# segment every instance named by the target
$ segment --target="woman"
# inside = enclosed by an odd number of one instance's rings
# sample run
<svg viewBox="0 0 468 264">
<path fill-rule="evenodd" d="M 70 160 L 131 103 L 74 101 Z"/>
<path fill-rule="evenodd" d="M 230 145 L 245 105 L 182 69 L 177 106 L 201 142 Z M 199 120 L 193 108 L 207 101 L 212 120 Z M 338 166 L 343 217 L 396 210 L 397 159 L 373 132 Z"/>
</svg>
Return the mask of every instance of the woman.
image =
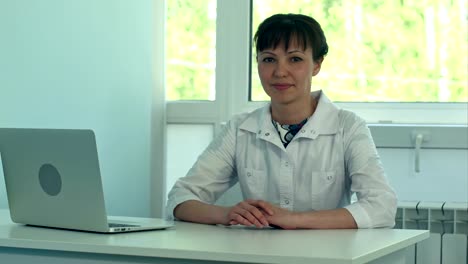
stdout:
<svg viewBox="0 0 468 264">
<path fill-rule="evenodd" d="M 169 194 L 167 209 L 168 216 L 181 220 L 208 224 L 241 225 L 261 227 L 273 226 L 286 229 L 305 228 L 360 228 L 393 227 L 396 210 L 396 195 L 388 183 L 373 141 L 365 121 L 351 112 L 340 109 L 330 101 L 322 91 L 311 92 L 312 80 L 319 72 L 328 48 L 325 36 L 319 24 L 312 17 L 296 14 L 276 14 L 261 23 L 255 35 L 258 69 L 260 79 L 264 90 L 271 100 L 269 105 L 249 113 L 240 114 L 234 117 L 201 155 L 186 176 L 178 180 Z M 231 207 L 213 205 L 219 196 L 238 181 L 245 200 Z M 355 192 L 358 200 L 352 204 L 350 197 Z"/>
</svg>

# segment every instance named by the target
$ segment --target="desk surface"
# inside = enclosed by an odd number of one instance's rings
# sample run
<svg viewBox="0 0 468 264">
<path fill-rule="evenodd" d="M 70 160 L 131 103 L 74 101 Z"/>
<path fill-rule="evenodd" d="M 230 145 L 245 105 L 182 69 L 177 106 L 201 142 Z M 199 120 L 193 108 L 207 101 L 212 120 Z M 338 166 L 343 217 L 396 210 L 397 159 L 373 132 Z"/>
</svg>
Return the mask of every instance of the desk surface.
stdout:
<svg viewBox="0 0 468 264">
<path fill-rule="evenodd" d="M 7 247 L 107 254 L 185 259 L 193 259 L 219 261 L 224 260 L 255 263 L 305 263 L 313 261 L 319 261 L 325 263 L 365 263 L 409 246 L 429 237 L 429 231 L 417 230 L 377 229 L 345 230 L 293 230 L 259 229 L 205 225 L 181 222 L 176 222 L 176 227 L 165 230 L 115 234 L 109 235 L 26 226 L 12 223 L 7 210 L 0 210 L 0 247 Z"/>
</svg>

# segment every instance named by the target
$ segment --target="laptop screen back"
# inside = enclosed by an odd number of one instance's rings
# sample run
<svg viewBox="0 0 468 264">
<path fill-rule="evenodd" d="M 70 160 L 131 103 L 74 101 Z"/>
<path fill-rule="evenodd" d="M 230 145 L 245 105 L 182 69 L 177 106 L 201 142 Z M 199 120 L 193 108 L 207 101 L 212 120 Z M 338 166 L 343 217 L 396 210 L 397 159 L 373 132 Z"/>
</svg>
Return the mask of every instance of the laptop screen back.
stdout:
<svg viewBox="0 0 468 264">
<path fill-rule="evenodd" d="M 0 128 L 0 148 L 8 200 L 11 216 L 14 222 L 34 225 L 54 227 L 100 231 L 104 230 L 108 227 L 97 153 L 95 136 L 92 130 Z"/>
</svg>

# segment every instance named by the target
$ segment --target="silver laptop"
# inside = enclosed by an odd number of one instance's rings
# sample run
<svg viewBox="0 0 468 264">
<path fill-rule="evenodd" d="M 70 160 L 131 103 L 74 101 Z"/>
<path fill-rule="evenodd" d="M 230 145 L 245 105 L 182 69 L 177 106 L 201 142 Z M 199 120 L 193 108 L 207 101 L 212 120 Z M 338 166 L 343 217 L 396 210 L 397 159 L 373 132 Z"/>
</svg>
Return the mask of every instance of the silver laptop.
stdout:
<svg viewBox="0 0 468 264">
<path fill-rule="evenodd" d="M 93 130 L 56 129 L 0 128 L 0 152 L 11 218 L 13 222 L 30 225 L 105 233 L 112 233 L 147 230 L 163 229 L 173 226 L 173 222 L 161 219 L 149 218 L 108 217 L 106 212 L 95 136 Z"/>
</svg>

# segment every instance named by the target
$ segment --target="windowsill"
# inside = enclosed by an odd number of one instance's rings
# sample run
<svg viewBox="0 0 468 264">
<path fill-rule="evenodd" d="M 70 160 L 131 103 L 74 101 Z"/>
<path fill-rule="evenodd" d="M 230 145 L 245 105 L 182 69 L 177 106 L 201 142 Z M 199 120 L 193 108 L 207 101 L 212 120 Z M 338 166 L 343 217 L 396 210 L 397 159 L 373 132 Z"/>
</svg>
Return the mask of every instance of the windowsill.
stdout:
<svg viewBox="0 0 468 264">
<path fill-rule="evenodd" d="M 415 148 L 416 137 L 418 134 L 423 136 L 423 140 L 421 146 L 422 149 L 468 149 L 468 125 L 431 124 L 397 124 L 392 123 L 388 124 L 378 123 L 369 123 L 368 126 L 371 131 L 375 143 L 378 148 Z"/>
</svg>

